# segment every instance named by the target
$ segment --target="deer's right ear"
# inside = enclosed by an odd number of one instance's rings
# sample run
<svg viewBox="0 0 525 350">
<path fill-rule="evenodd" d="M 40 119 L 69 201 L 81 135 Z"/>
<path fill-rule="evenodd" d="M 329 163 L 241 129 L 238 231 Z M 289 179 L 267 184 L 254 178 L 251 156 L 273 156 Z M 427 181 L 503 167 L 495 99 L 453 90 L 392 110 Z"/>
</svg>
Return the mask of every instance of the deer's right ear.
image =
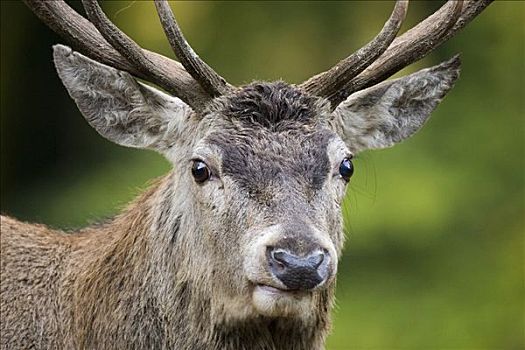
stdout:
<svg viewBox="0 0 525 350">
<path fill-rule="evenodd" d="M 88 122 L 93 127 L 105 138 L 120 145 L 138 148 L 147 148 L 162 151 L 170 147 L 175 139 L 183 133 L 184 123 L 192 112 L 191 108 L 179 99 L 136 81 L 130 74 L 105 65 L 88 58 L 63 45 L 54 45 L 54 61 L 58 74 L 69 93 Z"/>
</svg>

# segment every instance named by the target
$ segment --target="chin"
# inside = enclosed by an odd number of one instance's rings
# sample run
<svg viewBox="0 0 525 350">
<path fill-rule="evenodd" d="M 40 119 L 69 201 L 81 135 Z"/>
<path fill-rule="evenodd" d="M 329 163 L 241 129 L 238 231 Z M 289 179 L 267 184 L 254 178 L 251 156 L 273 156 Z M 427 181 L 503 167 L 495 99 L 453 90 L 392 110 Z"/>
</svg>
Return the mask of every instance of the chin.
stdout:
<svg viewBox="0 0 525 350">
<path fill-rule="evenodd" d="M 252 304 L 256 312 L 262 316 L 273 317 L 300 318 L 305 319 L 312 315 L 313 306 L 313 292 L 299 291 L 293 291 L 283 290 L 265 285 L 257 285 L 253 288 L 252 297 Z"/>
</svg>

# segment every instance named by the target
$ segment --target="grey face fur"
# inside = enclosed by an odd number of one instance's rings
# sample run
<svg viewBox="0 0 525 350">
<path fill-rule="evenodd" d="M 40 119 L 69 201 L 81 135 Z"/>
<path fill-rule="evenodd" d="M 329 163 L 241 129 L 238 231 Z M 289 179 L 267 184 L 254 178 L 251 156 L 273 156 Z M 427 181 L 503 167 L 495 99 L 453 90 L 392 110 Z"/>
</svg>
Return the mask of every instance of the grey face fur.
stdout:
<svg viewBox="0 0 525 350">
<path fill-rule="evenodd" d="M 165 155 L 174 165 L 172 189 L 166 194 L 165 207 L 158 210 L 166 216 L 161 222 L 176 222 L 188 228 L 185 233 L 174 236 L 174 241 L 187 240 L 182 246 L 193 247 L 188 259 L 210 264 L 228 279 L 214 281 L 217 298 L 214 307 L 221 310 L 228 320 L 244 320 L 248 318 L 286 316 L 308 321 L 312 310 L 327 300 L 327 290 L 332 290 L 343 241 L 340 213 L 340 205 L 347 185 L 337 171 L 342 160 L 366 149 L 390 147 L 415 133 L 424 123 L 432 111 L 451 88 L 459 73 L 459 58 L 399 79 L 385 82 L 352 95 L 332 112 L 328 102 L 285 83 L 253 83 L 212 101 L 206 110 L 198 115 L 180 100 L 137 82 L 128 74 L 95 62 L 58 44 L 55 49 L 55 62 L 61 79 L 89 123 L 103 136 L 121 145 L 154 149 Z M 284 250 L 298 257 L 324 251 L 321 266 L 327 277 L 308 291 L 282 292 L 288 288 L 269 268 L 268 253 L 270 248 Z M 211 179 L 201 184 L 194 182 L 190 169 L 194 160 L 204 161 L 211 170 Z"/>
<path fill-rule="evenodd" d="M 192 195 L 207 203 L 198 209 L 204 218 L 204 225 L 211 234 L 210 240 L 216 240 L 216 259 L 233 278 L 231 282 L 238 286 L 239 290 L 229 292 L 242 298 L 249 296 L 255 312 L 268 316 L 300 316 L 306 318 L 317 301 L 311 292 L 301 296 L 284 294 L 276 296 L 274 292 L 257 286 L 270 286 L 282 290 L 288 288 L 268 269 L 267 247 L 283 249 L 297 256 L 304 256 L 316 251 L 326 251 L 325 263 L 328 277 L 317 289 L 332 281 L 336 271 L 337 258 L 342 244 L 339 204 L 344 194 L 345 182 L 339 175 L 337 170 L 342 159 L 350 154 L 341 140 L 331 129 L 327 118 L 328 106 L 319 99 L 305 95 L 293 87 L 280 83 L 255 83 L 245 87 L 237 93 L 217 100 L 201 121 L 207 128 L 206 136 L 199 140 L 192 156 L 210 165 L 213 178 L 201 185 L 195 184 Z"/>
</svg>

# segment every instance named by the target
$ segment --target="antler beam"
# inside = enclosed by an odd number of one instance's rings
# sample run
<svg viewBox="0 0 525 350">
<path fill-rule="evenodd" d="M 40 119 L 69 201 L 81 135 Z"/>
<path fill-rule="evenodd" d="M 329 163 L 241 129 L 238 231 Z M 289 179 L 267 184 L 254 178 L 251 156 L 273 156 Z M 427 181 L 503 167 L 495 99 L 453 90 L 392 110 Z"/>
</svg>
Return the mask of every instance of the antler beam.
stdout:
<svg viewBox="0 0 525 350">
<path fill-rule="evenodd" d="M 95 1 L 89 0 L 83 0 L 83 4 L 92 23 L 79 14 L 62 0 L 47 1 L 43 0 L 24 0 L 25 4 L 48 26 L 76 49 L 95 60 L 121 70 L 126 71 L 135 76 L 155 84 L 181 99 L 197 111 L 201 110 L 212 97 L 207 90 L 203 89 L 200 82 L 190 75 L 180 63 L 167 57 L 142 48 L 110 22 Z"/>
<path fill-rule="evenodd" d="M 97 29 L 107 42 L 123 56 L 128 62 L 132 62 L 134 67 L 138 69 L 145 76 L 153 76 L 159 79 L 164 79 L 157 68 L 142 48 L 110 21 L 104 13 L 97 0 L 81 0 L 89 20 Z M 166 80 L 165 84 L 170 84 L 170 82 Z"/>
<path fill-rule="evenodd" d="M 315 95 L 324 96 L 330 96 L 334 93 L 338 92 L 344 85 L 348 81 L 360 73 L 376 60 L 389 46 L 395 38 L 406 16 L 408 5 L 408 0 L 398 0 L 394 8 L 390 17 L 379 34 L 370 42 L 354 53 L 338 63 L 328 71 L 317 75 L 304 82 L 301 87 Z"/>
<path fill-rule="evenodd" d="M 459 6 L 459 1 L 452 0 L 448 2 L 432 15 L 396 39 L 383 55 L 357 77 L 348 83 L 343 89 L 347 96 L 352 93 L 376 84 L 386 79 L 407 66 L 426 56 L 437 47 L 452 37 L 487 7 L 494 0 L 472 0 L 464 2 L 463 7 Z M 439 29 L 439 23 L 444 23 L 443 27 Z M 459 15 L 457 11 L 461 8 Z M 451 19 L 447 21 L 447 16 Z"/>
<path fill-rule="evenodd" d="M 300 85 L 308 91 L 315 89 L 323 92 L 322 96 L 330 100 L 333 108 L 353 93 L 381 82 L 405 67 L 426 56 L 437 47 L 454 35 L 486 8 L 494 0 L 472 0 L 468 1 L 458 0 L 450 0 L 433 14 L 405 33 L 395 39 L 387 49 L 377 59 L 358 75 L 350 79 L 344 79 L 336 85 L 341 89 L 322 89 L 309 83 L 311 79 Z"/>
</svg>

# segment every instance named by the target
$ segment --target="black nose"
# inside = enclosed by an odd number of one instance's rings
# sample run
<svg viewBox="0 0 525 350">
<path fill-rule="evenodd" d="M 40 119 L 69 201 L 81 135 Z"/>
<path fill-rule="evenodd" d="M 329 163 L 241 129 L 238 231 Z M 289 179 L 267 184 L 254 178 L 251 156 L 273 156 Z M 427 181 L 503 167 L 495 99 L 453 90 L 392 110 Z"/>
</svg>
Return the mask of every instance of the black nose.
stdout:
<svg viewBox="0 0 525 350">
<path fill-rule="evenodd" d="M 267 257 L 269 264 L 270 270 L 274 276 L 278 278 L 285 286 L 292 290 L 309 290 L 314 288 L 326 280 L 329 274 L 329 254 L 324 250 L 316 250 L 303 256 L 298 256 L 286 250 L 273 247 L 268 247 L 267 252 Z"/>
</svg>

